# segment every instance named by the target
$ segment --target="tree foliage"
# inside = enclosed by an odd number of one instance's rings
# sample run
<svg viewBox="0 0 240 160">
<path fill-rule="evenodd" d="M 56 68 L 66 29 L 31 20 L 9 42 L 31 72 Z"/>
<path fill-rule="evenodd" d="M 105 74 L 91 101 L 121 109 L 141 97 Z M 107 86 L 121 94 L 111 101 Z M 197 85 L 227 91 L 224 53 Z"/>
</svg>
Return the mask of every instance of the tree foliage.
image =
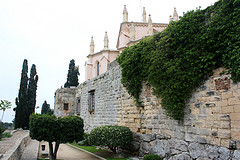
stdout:
<svg viewBox="0 0 240 160">
<path fill-rule="evenodd" d="M 49 115 L 53 114 L 53 112 L 50 108 L 50 104 L 47 104 L 47 101 L 43 101 L 45 102 L 42 104 L 41 114 L 51 114 Z"/>
<path fill-rule="evenodd" d="M 5 127 L 4 129 L 1 124 L 0 122 L 0 140 L 1 140 L 3 136 L 3 132 L 5 131 Z"/>
<path fill-rule="evenodd" d="M 76 60 L 72 59 L 69 64 L 69 68 L 67 77 L 67 81 L 64 85 L 65 89 L 67 87 L 74 86 L 78 86 L 79 82 L 78 81 L 78 76 L 80 75 L 79 70 L 80 69 L 76 66 L 75 65 L 75 61 Z"/>
<path fill-rule="evenodd" d="M 153 88 L 153 93 L 162 99 L 161 103 L 167 114 L 175 119 L 179 120 L 183 118 L 185 105 L 192 93 L 197 88 L 211 75 L 213 70 L 220 67 L 228 68 L 234 82 L 240 81 L 240 35 L 240 8 L 240 0 L 220 0 L 213 5 L 203 10 L 190 11 L 184 14 L 179 21 L 170 23 L 168 27 L 162 32 L 150 37 L 146 38 L 136 45 L 129 47 L 123 51 L 117 60 L 122 68 L 122 82 L 130 94 L 135 98 L 137 103 L 140 103 L 139 96 L 143 81 Z"/>
<path fill-rule="evenodd" d="M 27 128 L 29 128 L 29 120 L 30 115 L 35 112 L 36 100 L 36 94 L 37 88 L 38 76 L 36 70 L 36 66 L 34 63 L 31 68 L 29 82 L 27 92 L 28 90 L 28 107 L 27 118 L 26 116 L 27 120 L 26 121 L 28 122 L 27 124 Z"/>
<path fill-rule="evenodd" d="M 79 117 L 75 116 L 63 117 L 65 118 L 58 117 L 58 118 L 52 115 L 42 114 L 32 114 L 30 117 L 30 137 L 39 141 L 43 140 L 49 142 L 49 146 L 50 158 L 52 160 L 56 160 L 57 151 L 60 144 L 60 143 L 64 143 L 76 141 L 79 141 L 83 139 L 84 130 L 83 129 L 84 125 L 83 124 L 83 120 Z M 56 142 L 54 152 L 53 149 L 53 142 Z"/>
<path fill-rule="evenodd" d="M 27 108 L 28 104 L 27 106 L 28 97 L 27 99 L 27 94 L 28 76 L 28 63 L 26 59 L 24 59 L 23 64 L 21 75 L 20 86 L 19 92 L 18 94 L 18 98 L 16 98 L 16 105 L 17 107 L 15 109 L 16 112 L 15 117 L 15 128 L 25 128 L 26 125 L 27 127 L 27 120 L 26 116 Z"/>
<path fill-rule="evenodd" d="M 129 144 L 132 140 L 132 133 L 128 127 L 120 126 L 99 126 L 101 127 L 97 127 L 92 130 L 88 138 L 88 142 L 92 145 L 103 146 L 108 146 L 115 154 L 116 152 L 117 147 Z"/>
<path fill-rule="evenodd" d="M 0 110 L 4 111 L 3 112 L 2 117 L 0 122 L 3 121 L 3 118 L 5 110 L 11 108 L 12 105 L 11 102 L 10 102 L 6 100 L 1 100 L 0 105 Z"/>
<path fill-rule="evenodd" d="M 15 101 L 16 105 L 16 108 L 14 108 L 15 113 L 16 111 L 15 118 L 15 128 L 19 128 L 28 129 L 29 127 L 29 115 L 35 112 L 36 98 L 36 93 L 37 87 L 38 77 L 35 64 L 32 65 L 30 73 L 30 77 L 28 80 L 28 63 L 26 59 L 24 59 L 21 76 L 19 93 L 18 96 Z"/>
</svg>

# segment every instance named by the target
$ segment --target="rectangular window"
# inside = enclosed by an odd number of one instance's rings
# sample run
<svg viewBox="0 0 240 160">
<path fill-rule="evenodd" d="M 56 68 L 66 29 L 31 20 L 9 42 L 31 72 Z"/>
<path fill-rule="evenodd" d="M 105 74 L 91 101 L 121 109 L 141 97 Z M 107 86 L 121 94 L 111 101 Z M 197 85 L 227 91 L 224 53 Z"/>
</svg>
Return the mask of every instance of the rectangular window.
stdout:
<svg viewBox="0 0 240 160">
<path fill-rule="evenodd" d="M 80 101 L 80 97 L 77 98 L 77 103 L 76 114 L 79 115 L 80 113 L 80 106 L 81 108 Z"/>
<path fill-rule="evenodd" d="M 88 97 L 88 109 L 91 114 L 95 109 L 95 90 L 93 90 L 89 92 Z"/>
<path fill-rule="evenodd" d="M 66 110 L 66 112 L 69 108 L 69 104 L 68 103 L 64 103 L 64 110 Z"/>
<path fill-rule="evenodd" d="M 99 76 L 100 72 L 100 63 L 98 61 L 97 66 L 97 76 Z"/>
</svg>

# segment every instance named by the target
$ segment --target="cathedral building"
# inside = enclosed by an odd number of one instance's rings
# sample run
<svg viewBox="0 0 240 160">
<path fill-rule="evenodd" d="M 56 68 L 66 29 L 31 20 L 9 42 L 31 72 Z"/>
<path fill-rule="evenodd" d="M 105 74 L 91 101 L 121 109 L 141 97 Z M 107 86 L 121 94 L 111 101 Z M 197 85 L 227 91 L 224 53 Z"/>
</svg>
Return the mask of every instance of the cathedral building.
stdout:
<svg viewBox="0 0 240 160">
<path fill-rule="evenodd" d="M 141 157 L 147 154 L 151 153 L 159 155 L 165 159 L 229 159 L 240 154 L 240 129 L 239 125 L 240 121 L 240 99 L 239 95 L 240 91 L 240 83 L 233 83 L 231 76 L 224 68 L 220 68 L 214 71 L 213 75 L 207 80 L 194 92 L 186 104 L 185 115 L 182 121 L 178 121 L 173 119 L 167 115 L 160 101 L 162 100 L 152 94 L 150 88 L 143 83 L 139 99 L 142 103 L 142 106 L 136 105 L 134 98 L 128 94 L 127 89 L 121 84 L 122 75 L 121 68 L 115 60 L 120 53 L 127 47 L 135 44 L 145 37 L 152 35 L 157 32 L 163 31 L 169 24 L 153 23 L 150 14 L 147 19 L 145 8 L 143 7 L 142 22 L 129 22 L 126 6 L 124 6 L 123 15 L 123 21 L 120 26 L 117 42 L 116 50 L 109 49 L 109 39 L 106 31 L 104 38 L 104 46 L 102 50 L 98 52 L 94 52 L 94 41 L 92 36 L 90 46 L 90 53 L 88 56 L 88 60 L 85 64 L 86 70 L 86 81 L 80 84 L 76 87 L 64 88 L 60 88 L 56 90 L 55 95 L 54 114 L 58 117 L 63 117 L 73 115 L 81 117 L 84 122 L 84 131 L 89 134 L 94 128 L 105 125 L 112 125 L 125 126 L 135 133 L 133 138 L 134 140 L 128 149 L 133 153 Z M 179 19 L 175 7 L 174 14 L 170 17 L 170 21 L 176 21 Z"/>
<path fill-rule="evenodd" d="M 129 22 L 128 19 L 128 12 L 125 4 L 123 11 L 123 20 L 121 24 L 120 23 L 120 28 L 117 41 L 116 50 L 109 49 L 109 41 L 108 37 L 107 32 L 105 32 L 104 43 L 104 47 L 101 51 L 97 52 L 94 52 L 94 42 L 93 37 L 91 37 L 90 50 L 90 54 L 87 56 L 88 60 L 85 64 L 85 81 L 89 80 L 107 71 L 107 65 L 115 60 L 120 53 L 127 47 L 137 43 L 143 38 L 154 34 L 154 33 L 163 31 L 168 25 L 169 24 L 163 23 L 153 23 L 150 14 L 147 21 L 147 17 L 145 7 L 143 7 L 142 20 L 142 22 Z M 176 11 L 176 8 L 174 8 L 173 19 L 171 15 L 170 17 L 170 21 L 177 21 L 178 19 L 178 15 Z"/>
</svg>

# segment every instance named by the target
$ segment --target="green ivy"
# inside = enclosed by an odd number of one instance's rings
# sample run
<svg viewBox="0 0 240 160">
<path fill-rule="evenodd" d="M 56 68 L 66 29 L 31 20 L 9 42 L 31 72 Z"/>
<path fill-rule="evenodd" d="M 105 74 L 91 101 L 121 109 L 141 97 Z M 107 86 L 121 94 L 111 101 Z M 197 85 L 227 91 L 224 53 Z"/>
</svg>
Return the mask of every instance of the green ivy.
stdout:
<svg viewBox="0 0 240 160">
<path fill-rule="evenodd" d="M 162 32 L 146 38 L 136 45 L 126 48 L 120 55 L 117 60 L 122 68 L 122 83 L 127 90 L 136 100 L 136 104 L 141 104 L 139 97 L 142 87 L 142 81 L 153 87 L 153 93 L 158 97 L 162 99 L 161 103 L 167 114 L 177 120 L 181 120 L 184 115 L 184 110 L 187 101 L 191 96 L 192 92 L 196 90 L 212 73 L 214 69 L 221 67 L 228 68 L 234 82 L 238 82 L 240 79 L 240 29 L 239 21 L 240 17 L 240 0 L 220 0 L 213 5 L 203 10 L 190 11 L 184 14 L 179 21 L 170 23 L 168 27 Z"/>
</svg>

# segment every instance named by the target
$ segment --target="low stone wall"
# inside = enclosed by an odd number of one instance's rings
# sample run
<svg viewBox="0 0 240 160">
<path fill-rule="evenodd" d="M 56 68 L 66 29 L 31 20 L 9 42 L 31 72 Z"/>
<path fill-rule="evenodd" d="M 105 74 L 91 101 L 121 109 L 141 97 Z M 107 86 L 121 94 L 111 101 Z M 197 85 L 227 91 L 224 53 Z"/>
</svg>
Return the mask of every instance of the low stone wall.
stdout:
<svg viewBox="0 0 240 160">
<path fill-rule="evenodd" d="M 30 135 L 27 135 L 21 139 L 18 139 L 13 147 L 2 156 L 4 157 L 0 160 L 20 160 L 24 150 L 29 143 L 30 143 L 31 139 L 29 136 Z"/>
<path fill-rule="evenodd" d="M 192 159 L 201 160 L 207 160 L 211 159 L 228 160 L 230 159 L 235 160 L 239 160 L 240 158 L 240 150 L 232 150 L 225 147 L 218 146 L 214 145 L 197 143 L 198 142 L 187 142 L 183 140 L 181 140 L 158 134 L 134 134 L 133 138 L 134 140 L 131 145 L 125 147 L 125 149 L 130 150 L 132 154 L 133 153 L 137 151 L 137 154 L 141 157 L 142 157 L 147 154 L 156 154 L 162 157 L 164 157 L 164 160 L 194 160 Z"/>
</svg>

